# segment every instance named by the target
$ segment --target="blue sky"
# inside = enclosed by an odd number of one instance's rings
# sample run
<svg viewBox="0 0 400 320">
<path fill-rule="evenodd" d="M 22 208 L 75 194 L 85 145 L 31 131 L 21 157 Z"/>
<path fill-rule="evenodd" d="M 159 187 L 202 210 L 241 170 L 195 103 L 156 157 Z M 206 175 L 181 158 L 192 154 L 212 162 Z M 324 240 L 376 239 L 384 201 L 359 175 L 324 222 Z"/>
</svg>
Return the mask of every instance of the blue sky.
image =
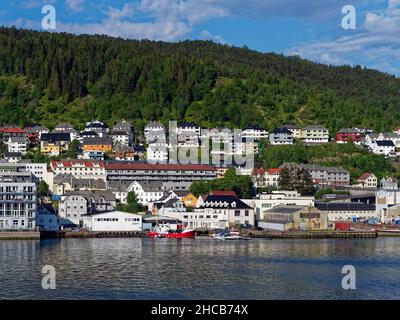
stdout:
<svg viewBox="0 0 400 320">
<path fill-rule="evenodd" d="M 40 30 L 43 16 L 41 10 L 44 5 L 51 4 L 56 8 L 57 25 L 55 31 L 76 33 L 105 34 L 133 39 L 141 39 L 146 38 L 154 40 L 175 41 L 190 39 L 211 40 L 220 43 L 237 46 L 245 46 L 263 52 L 275 52 L 287 55 L 299 55 L 304 58 L 324 63 L 337 65 L 346 64 L 367 66 L 400 76 L 400 0 L 216 0 L 34 0 L 7 0 L 0 3 L 0 24 Z M 341 23 L 343 17 L 342 10 L 343 5 L 351 5 L 356 8 L 357 18 L 357 26 L 355 30 L 346 30 L 342 28 Z"/>
</svg>

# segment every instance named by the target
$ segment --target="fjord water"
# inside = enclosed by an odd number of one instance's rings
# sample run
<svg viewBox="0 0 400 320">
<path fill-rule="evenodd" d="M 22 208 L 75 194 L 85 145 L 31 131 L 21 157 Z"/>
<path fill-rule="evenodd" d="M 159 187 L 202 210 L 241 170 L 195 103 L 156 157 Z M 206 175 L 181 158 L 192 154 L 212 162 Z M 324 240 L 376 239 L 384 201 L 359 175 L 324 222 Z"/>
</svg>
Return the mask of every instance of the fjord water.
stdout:
<svg viewBox="0 0 400 320">
<path fill-rule="evenodd" d="M 399 255 L 400 238 L 389 238 L 346 240 L 258 240 L 231 242 L 223 242 L 207 239 L 128 239 L 73 239 L 30 241 L 0 241 L 0 299 L 400 299 Z M 344 276 L 341 272 L 343 265 L 353 265 L 356 270 L 356 290 L 342 290 L 341 281 Z M 56 290 L 46 290 L 42 288 L 42 268 L 46 265 L 53 265 L 56 271 Z"/>
</svg>

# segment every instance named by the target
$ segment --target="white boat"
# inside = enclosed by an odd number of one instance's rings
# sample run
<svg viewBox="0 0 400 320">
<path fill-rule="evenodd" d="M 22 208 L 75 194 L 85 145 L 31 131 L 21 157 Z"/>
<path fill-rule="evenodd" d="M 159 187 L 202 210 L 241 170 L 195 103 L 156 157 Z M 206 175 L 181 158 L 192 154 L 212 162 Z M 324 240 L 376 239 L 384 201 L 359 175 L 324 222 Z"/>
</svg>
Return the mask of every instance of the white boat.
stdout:
<svg viewBox="0 0 400 320">
<path fill-rule="evenodd" d="M 237 231 L 232 230 L 230 231 L 223 231 L 212 235 L 213 238 L 219 240 L 239 240 L 243 239 L 239 232 Z"/>
</svg>

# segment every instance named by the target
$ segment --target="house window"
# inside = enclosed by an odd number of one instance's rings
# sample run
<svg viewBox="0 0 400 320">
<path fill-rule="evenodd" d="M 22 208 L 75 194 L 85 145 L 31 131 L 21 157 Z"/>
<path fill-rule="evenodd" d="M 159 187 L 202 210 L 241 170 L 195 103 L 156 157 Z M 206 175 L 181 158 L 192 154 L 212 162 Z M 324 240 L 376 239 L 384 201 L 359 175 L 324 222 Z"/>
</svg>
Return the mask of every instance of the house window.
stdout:
<svg viewBox="0 0 400 320">
<path fill-rule="evenodd" d="M 235 216 L 240 216 L 240 210 L 235 210 Z"/>
</svg>

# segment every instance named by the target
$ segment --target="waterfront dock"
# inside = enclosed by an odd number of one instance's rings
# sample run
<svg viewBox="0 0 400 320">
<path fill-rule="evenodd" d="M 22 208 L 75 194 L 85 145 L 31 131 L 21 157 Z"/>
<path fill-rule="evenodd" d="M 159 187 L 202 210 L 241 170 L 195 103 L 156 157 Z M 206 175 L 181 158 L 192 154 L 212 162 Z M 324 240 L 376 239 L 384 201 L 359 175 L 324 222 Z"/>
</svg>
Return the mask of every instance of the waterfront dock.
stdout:
<svg viewBox="0 0 400 320">
<path fill-rule="evenodd" d="M 378 234 L 376 231 L 332 231 L 329 230 L 325 231 L 288 231 L 284 232 L 268 231 L 261 231 L 258 230 L 254 231 L 245 231 L 241 233 L 243 236 L 251 238 L 258 238 L 281 239 L 312 239 L 335 238 L 344 238 L 348 239 L 361 238 L 376 238 Z"/>
<path fill-rule="evenodd" d="M 82 231 L 78 232 L 74 231 L 67 231 L 63 232 L 58 232 L 57 235 L 58 238 L 136 238 L 145 237 L 145 234 L 142 232 L 134 232 L 122 231 L 104 232 Z"/>
<path fill-rule="evenodd" d="M 40 240 L 40 232 L 38 231 L 1 231 L 0 234 L 0 240 Z"/>
</svg>

